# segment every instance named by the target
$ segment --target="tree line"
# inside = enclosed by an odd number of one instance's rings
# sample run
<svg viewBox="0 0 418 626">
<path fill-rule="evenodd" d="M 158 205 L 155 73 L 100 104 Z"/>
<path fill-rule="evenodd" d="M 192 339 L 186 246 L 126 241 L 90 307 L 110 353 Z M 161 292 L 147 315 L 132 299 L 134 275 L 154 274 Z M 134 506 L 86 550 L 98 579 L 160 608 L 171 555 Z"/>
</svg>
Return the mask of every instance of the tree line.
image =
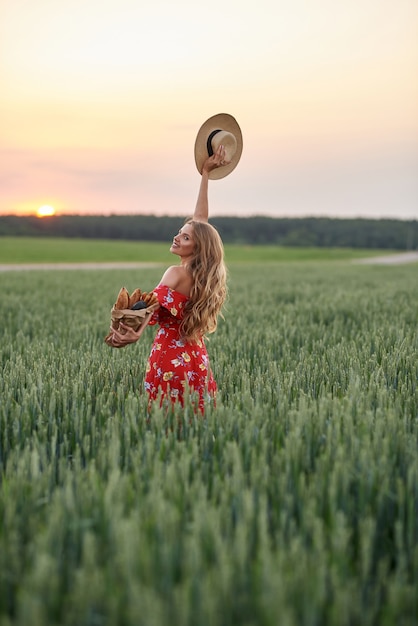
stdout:
<svg viewBox="0 0 418 626">
<path fill-rule="evenodd" d="M 418 220 L 405 221 L 390 219 L 375 220 L 371 219 L 305 218 L 276 218 L 260 216 L 249 217 L 215 217 L 210 221 L 218 230 L 225 243 L 265 245 L 366 248 L 404 250 L 414 250 L 418 248 Z M 69 215 L 55 216 L 41 219 L 34 216 L 20 216 L 9 215 L 0 217 L 0 236 L 40 236 L 153 241 L 169 241 L 185 221 L 183 217 L 144 215 L 111 215 L 107 216 L 79 215 Z"/>
</svg>

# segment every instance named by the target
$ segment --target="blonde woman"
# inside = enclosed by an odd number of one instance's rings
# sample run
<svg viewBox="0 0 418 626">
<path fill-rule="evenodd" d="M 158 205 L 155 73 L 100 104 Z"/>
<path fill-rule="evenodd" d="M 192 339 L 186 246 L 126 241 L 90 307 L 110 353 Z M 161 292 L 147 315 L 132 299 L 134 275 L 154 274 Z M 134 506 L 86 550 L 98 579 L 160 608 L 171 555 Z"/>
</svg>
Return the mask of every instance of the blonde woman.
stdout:
<svg viewBox="0 0 418 626">
<path fill-rule="evenodd" d="M 200 410 L 204 412 L 205 401 L 215 395 L 217 387 L 209 366 L 209 360 L 203 336 L 216 330 L 218 317 L 221 312 L 227 293 L 223 246 L 222 241 L 216 229 L 208 223 L 208 181 L 215 169 L 228 165 L 225 148 L 222 144 L 203 162 L 199 193 L 193 217 L 186 221 L 173 240 L 170 251 L 180 258 L 180 263 L 168 268 L 154 291 L 159 301 L 159 308 L 154 314 L 150 324 L 159 324 L 160 328 L 155 338 L 147 365 L 145 380 L 145 388 L 151 400 L 168 398 L 173 402 L 179 401 L 183 406 L 185 390 L 196 393 Z M 138 340 L 139 334 L 129 327 L 121 324 L 123 334 L 113 329 L 113 347 L 122 347 Z"/>
</svg>

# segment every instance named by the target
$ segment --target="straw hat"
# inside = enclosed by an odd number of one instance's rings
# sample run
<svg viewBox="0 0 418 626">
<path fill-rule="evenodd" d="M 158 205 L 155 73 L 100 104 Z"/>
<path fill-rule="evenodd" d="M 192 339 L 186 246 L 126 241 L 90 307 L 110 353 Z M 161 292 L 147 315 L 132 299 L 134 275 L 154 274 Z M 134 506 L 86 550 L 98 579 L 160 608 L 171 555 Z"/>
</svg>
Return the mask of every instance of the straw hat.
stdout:
<svg viewBox="0 0 418 626">
<path fill-rule="evenodd" d="M 209 173 L 209 179 L 219 179 L 224 177 L 231 173 L 237 165 L 241 157 L 243 144 L 241 130 L 235 118 L 228 114 L 220 113 L 209 118 L 201 127 L 198 132 L 195 143 L 195 160 L 198 171 L 202 173 L 203 165 L 206 159 L 214 153 L 221 144 L 225 147 L 226 155 L 226 162 L 231 161 L 227 165 L 218 167 Z"/>
</svg>

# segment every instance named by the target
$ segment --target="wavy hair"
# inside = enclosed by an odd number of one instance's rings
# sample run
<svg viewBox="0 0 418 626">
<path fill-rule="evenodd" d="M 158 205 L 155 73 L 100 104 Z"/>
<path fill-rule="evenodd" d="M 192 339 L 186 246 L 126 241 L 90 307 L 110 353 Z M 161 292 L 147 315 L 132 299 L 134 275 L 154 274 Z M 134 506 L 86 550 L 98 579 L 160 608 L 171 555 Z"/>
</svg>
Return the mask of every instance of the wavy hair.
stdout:
<svg viewBox="0 0 418 626">
<path fill-rule="evenodd" d="M 193 342 L 199 340 L 203 335 L 216 331 L 218 318 L 227 295 L 227 273 L 224 261 L 224 251 L 221 238 L 217 230 L 210 224 L 189 219 L 184 223 L 192 225 L 195 245 L 192 258 L 187 265 L 187 269 L 191 272 L 193 281 L 189 299 L 185 306 L 183 319 L 180 329 L 181 335 L 186 341 Z"/>
</svg>

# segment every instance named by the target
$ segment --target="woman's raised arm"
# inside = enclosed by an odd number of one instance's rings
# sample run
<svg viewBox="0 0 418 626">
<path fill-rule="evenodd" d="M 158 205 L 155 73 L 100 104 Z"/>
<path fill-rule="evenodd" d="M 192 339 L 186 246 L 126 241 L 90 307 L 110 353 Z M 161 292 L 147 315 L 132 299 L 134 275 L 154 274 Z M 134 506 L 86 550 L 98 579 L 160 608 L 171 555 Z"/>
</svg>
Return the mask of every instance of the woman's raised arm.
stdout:
<svg viewBox="0 0 418 626">
<path fill-rule="evenodd" d="M 209 173 L 214 169 L 222 166 L 228 163 L 225 159 L 225 149 L 223 145 L 220 145 L 217 150 L 212 156 L 208 157 L 203 165 L 201 179 L 198 196 L 195 209 L 193 216 L 193 220 L 197 221 L 208 222 L 209 213 L 208 194 L 208 189 Z"/>
</svg>

